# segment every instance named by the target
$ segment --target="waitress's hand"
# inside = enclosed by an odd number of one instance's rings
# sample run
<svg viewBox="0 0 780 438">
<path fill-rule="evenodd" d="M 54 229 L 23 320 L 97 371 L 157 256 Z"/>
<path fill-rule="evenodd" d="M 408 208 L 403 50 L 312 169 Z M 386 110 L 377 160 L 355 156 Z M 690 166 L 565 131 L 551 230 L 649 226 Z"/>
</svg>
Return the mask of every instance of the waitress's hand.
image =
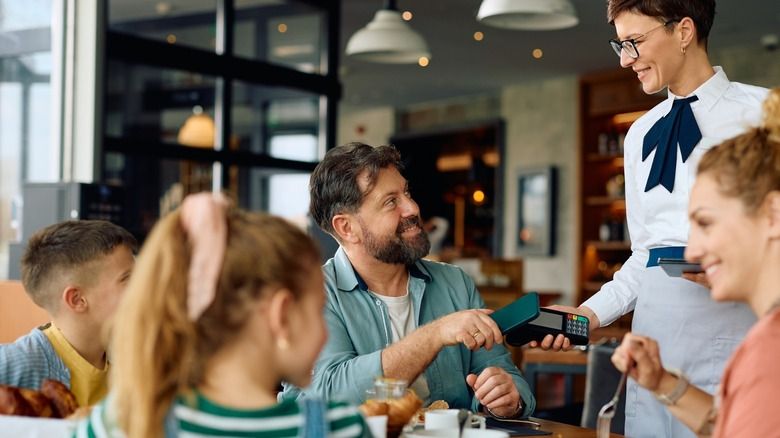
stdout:
<svg viewBox="0 0 780 438">
<path fill-rule="evenodd" d="M 527 344 L 532 348 L 539 347 L 545 350 L 551 350 L 556 351 L 565 350 L 570 350 L 573 346 L 568 338 L 561 334 L 556 336 L 548 335 L 540 342 L 532 341 Z M 600 326 L 600 322 L 598 318 L 592 310 L 584 305 L 577 308 L 569 306 L 554 305 L 547 308 L 567 313 L 571 313 L 587 317 L 589 320 L 589 330 L 594 330 Z"/>
<path fill-rule="evenodd" d="M 706 274 L 703 272 L 693 273 L 695 272 L 685 272 L 682 274 L 682 278 L 696 283 L 706 288 L 710 289 L 711 285 L 707 278 Z"/>
<path fill-rule="evenodd" d="M 657 390 L 666 372 L 661 362 L 659 349 L 656 341 L 650 338 L 630 333 L 626 333 L 620 346 L 616 349 L 611 358 L 612 362 L 619 371 L 624 372 L 629 368 L 629 376 L 633 378 L 639 385 L 651 391 Z"/>
</svg>

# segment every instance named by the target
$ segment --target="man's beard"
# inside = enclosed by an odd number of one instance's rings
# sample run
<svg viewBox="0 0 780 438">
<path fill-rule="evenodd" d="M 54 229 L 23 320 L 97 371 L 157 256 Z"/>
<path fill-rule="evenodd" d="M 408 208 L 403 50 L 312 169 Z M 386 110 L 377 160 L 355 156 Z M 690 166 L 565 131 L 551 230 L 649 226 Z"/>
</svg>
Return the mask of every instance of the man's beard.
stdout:
<svg viewBox="0 0 780 438">
<path fill-rule="evenodd" d="M 366 251 L 379 261 L 390 264 L 403 264 L 407 266 L 413 265 L 417 261 L 429 253 L 430 245 L 427 234 L 422 227 L 422 222 L 419 216 L 415 216 L 401 220 L 394 235 L 388 238 L 383 240 L 371 233 L 361 221 L 361 227 L 365 230 L 364 239 Z M 402 234 L 405 230 L 417 226 L 421 231 L 415 236 L 405 240 Z"/>
</svg>

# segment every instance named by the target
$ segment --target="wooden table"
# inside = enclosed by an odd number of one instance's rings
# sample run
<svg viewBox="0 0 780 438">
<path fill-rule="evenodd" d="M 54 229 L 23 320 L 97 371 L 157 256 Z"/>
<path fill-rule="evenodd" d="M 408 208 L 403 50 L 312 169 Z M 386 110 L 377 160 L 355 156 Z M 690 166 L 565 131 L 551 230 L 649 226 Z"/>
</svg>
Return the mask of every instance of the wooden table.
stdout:
<svg viewBox="0 0 780 438">
<path fill-rule="evenodd" d="M 551 435 L 510 435 L 513 437 L 566 438 L 596 438 L 596 430 L 584 428 L 548 420 L 531 417 L 530 420 L 540 424 L 540 430 L 548 432 L 551 432 Z M 616 438 L 623 437 L 623 435 L 616 434 L 610 434 L 610 438 Z M 401 435 L 402 438 L 406 435 Z M 420 428 L 423 426 L 416 426 Z"/>
<path fill-rule="evenodd" d="M 580 427 L 532 417 L 531 420 L 541 424 L 541 430 L 552 432 L 552 435 L 546 435 L 547 437 L 558 438 L 596 438 L 596 431 L 593 429 L 588 429 Z M 610 437 L 622 437 L 622 435 L 615 434 L 611 434 Z M 512 437 L 518 437 L 527 436 L 529 435 L 512 435 Z M 545 437 L 545 434 L 539 437 Z"/>
</svg>

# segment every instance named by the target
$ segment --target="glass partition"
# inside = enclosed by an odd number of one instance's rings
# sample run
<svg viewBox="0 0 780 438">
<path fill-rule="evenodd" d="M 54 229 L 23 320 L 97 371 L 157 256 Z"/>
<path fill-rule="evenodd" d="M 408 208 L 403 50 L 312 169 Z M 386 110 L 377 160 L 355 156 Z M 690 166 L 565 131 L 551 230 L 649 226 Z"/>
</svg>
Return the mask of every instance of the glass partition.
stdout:
<svg viewBox="0 0 780 438">
<path fill-rule="evenodd" d="M 131 194 L 126 200 L 127 220 L 129 230 L 138 236 L 145 236 L 159 217 L 175 209 L 187 194 L 211 190 L 213 163 L 188 160 L 163 159 L 145 155 L 130 155 L 114 152 L 109 152 L 104 155 L 104 179 L 106 183 L 125 186 Z"/>
<path fill-rule="evenodd" d="M 317 162 L 321 158 L 320 145 L 325 140 L 319 138 L 322 123 L 319 108 L 321 96 L 314 94 L 283 87 L 273 87 L 257 85 L 236 81 L 233 86 L 232 129 L 231 142 L 239 149 L 259 153 L 266 153 L 273 157 L 290 160 Z"/>
<path fill-rule="evenodd" d="M 214 51 L 216 46 L 216 0 L 202 0 L 183 2 L 152 2 L 132 0 L 109 0 L 109 21 L 108 25 L 110 30 L 174 44 L 182 45 Z"/>
<path fill-rule="evenodd" d="M 322 10 L 311 7 L 302 2 L 290 1 L 256 0 L 236 2 L 235 25 L 235 55 L 280 65 L 308 73 L 327 74 L 327 68 L 323 54 L 326 38 L 326 24 L 325 15 Z"/>
<path fill-rule="evenodd" d="M 215 127 L 213 122 L 215 99 L 215 78 L 204 74 L 112 61 L 108 67 L 105 122 L 106 134 L 113 137 L 137 140 L 146 140 L 197 147 L 213 148 Z"/>
<path fill-rule="evenodd" d="M 236 0 L 233 27 L 234 55 L 254 60 L 263 61 L 309 73 L 326 74 L 327 70 L 323 50 L 326 45 L 326 15 L 322 9 L 311 6 L 305 2 L 290 0 Z M 217 39 L 217 2 L 213 0 L 202 0 L 183 2 L 141 2 L 134 0 L 109 0 L 109 30 L 173 44 L 215 51 Z"/>
</svg>

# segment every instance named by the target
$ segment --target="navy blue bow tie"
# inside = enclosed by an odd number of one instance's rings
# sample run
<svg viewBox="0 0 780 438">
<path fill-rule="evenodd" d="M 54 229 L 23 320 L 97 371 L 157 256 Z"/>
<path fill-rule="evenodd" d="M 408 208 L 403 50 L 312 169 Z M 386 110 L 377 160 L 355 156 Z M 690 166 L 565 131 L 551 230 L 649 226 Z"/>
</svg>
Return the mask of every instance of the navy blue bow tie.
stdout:
<svg viewBox="0 0 780 438">
<path fill-rule="evenodd" d="M 645 193 L 659 184 L 663 186 L 671 193 L 674 189 L 677 156 L 676 152 L 678 143 L 680 149 L 682 161 L 685 162 L 702 137 L 701 133 L 689 103 L 699 100 L 695 95 L 687 98 L 674 100 L 672 108 L 668 114 L 656 122 L 644 137 L 642 156 L 643 162 L 655 148 L 655 154 L 645 188 Z"/>
</svg>

